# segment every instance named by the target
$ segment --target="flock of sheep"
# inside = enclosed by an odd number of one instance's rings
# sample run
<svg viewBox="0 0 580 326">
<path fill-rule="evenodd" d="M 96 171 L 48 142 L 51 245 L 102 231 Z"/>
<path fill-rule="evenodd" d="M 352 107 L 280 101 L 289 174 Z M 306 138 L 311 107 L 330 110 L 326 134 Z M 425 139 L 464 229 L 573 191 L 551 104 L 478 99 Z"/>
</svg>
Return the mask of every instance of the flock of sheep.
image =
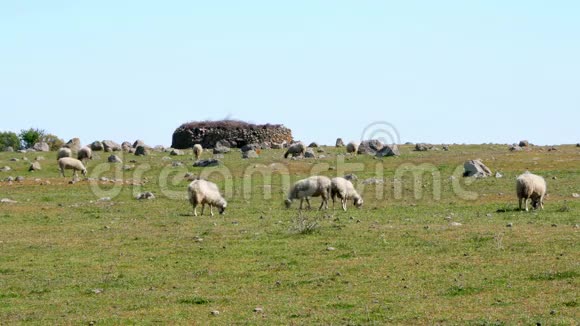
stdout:
<svg viewBox="0 0 580 326">
<path fill-rule="evenodd" d="M 364 201 L 350 181 L 342 177 L 330 178 L 323 176 L 311 176 L 311 177 L 297 181 L 289 190 L 285 204 L 288 209 L 294 200 L 300 200 L 300 209 L 303 209 L 303 202 L 306 201 L 308 208 L 311 208 L 310 197 L 321 197 L 322 201 L 319 209 L 328 209 L 328 200 L 332 199 L 334 208 L 336 198 L 340 199 L 342 210 L 347 211 L 347 201 L 352 200 L 355 207 L 360 208 Z M 205 204 L 210 206 L 210 215 L 213 216 L 213 207 L 217 207 L 220 214 L 224 213 L 228 203 L 222 196 L 216 184 L 205 180 L 193 180 L 188 187 L 188 197 L 194 212 L 194 216 L 197 216 L 197 206 L 202 205 L 201 215 L 204 214 Z M 540 176 L 527 172 L 516 178 L 516 190 L 520 211 L 524 207 L 527 212 L 529 199 L 534 209 L 543 209 L 545 196 L 547 188 L 545 180 Z M 73 177 L 77 177 L 78 170 L 86 177 L 87 171 L 85 165 L 88 160 L 92 159 L 92 150 L 88 147 L 81 148 L 78 152 L 77 159 L 73 158 L 71 149 L 64 147 L 57 152 L 57 157 L 60 173 L 64 178 L 64 171 L 68 169 L 74 170 Z M 285 159 L 290 155 L 295 156 L 304 152 L 305 146 L 301 143 L 297 143 L 290 146 L 284 155 Z M 199 145 L 195 145 L 193 149 L 196 158 L 198 160 L 204 149 Z M 346 152 L 356 152 L 358 146 L 354 143 L 348 143 Z"/>
</svg>

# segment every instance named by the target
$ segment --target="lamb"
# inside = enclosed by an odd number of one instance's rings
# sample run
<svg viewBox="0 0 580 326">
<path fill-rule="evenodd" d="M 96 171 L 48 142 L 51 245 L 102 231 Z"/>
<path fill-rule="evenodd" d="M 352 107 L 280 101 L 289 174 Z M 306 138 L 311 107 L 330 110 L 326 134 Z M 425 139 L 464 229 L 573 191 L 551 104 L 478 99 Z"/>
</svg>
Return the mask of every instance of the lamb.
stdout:
<svg viewBox="0 0 580 326">
<path fill-rule="evenodd" d="M 194 180 L 189 184 L 188 189 L 188 196 L 189 200 L 193 207 L 194 216 L 198 216 L 196 208 L 200 203 L 202 206 L 202 210 L 201 215 L 205 214 L 204 213 L 205 206 L 207 203 L 210 207 L 210 215 L 214 217 L 213 210 L 213 206 L 218 207 L 220 215 L 223 215 L 227 206 L 226 200 L 222 197 L 216 184 L 205 180 Z"/>
<path fill-rule="evenodd" d="M 309 197 L 315 197 L 322 196 L 322 202 L 319 211 L 323 208 L 328 209 L 328 201 L 330 196 L 331 180 L 324 176 L 314 176 L 297 181 L 290 189 L 285 204 L 289 209 L 294 199 L 300 199 L 300 209 L 303 209 L 303 201 L 306 200 L 309 210 L 311 207 Z"/>
<path fill-rule="evenodd" d="M 193 147 L 193 152 L 197 161 L 200 157 L 203 152 L 203 147 L 199 144 L 195 144 Z"/>
<path fill-rule="evenodd" d="M 522 199 L 525 205 L 525 210 L 528 211 L 528 199 L 531 199 L 533 209 L 537 209 L 539 206 L 542 210 L 544 208 L 543 201 L 546 193 L 547 187 L 546 183 L 543 177 L 527 172 L 517 177 L 516 182 L 516 190 L 519 202 L 519 209 L 522 210 Z"/>
<path fill-rule="evenodd" d="M 60 172 L 63 177 L 65 177 L 64 172 L 65 169 L 71 169 L 74 171 L 73 174 L 73 178 L 74 180 L 77 176 L 78 178 L 77 171 L 81 171 L 81 172 L 85 177 L 87 175 L 87 171 L 85 167 L 81 161 L 70 157 L 63 157 L 58 160 L 58 164 L 60 169 Z"/>
<path fill-rule="evenodd" d="M 346 149 L 347 153 L 352 153 L 356 154 L 358 152 L 359 144 L 353 141 L 352 141 L 347 144 Z"/>
<path fill-rule="evenodd" d="M 66 147 L 63 147 L 59 149 L 57 153 L 57 161 L 62 158 L 65 157 L 72 157 L 72 153 L 71 149 Z"/>
<path fill-rule="evenodd" d="M 345 212 L 347 211 L 346 204 L 349 199 L 353 199 L 354 205 L 358 208 L 360 208 L 364 202 L 362 198 L 358 193 L 351 182 L 347 179 L 340 177 L 331 179 L 331 196 L 333 203 L 333 208 L 334 210 L 335 197 L 341 198 L 342 207 Z"/>
<path fill-rule="evenodd" d="M 298 142 L 289 146 L 285 154 L 284 153 L 284 158 L 288 158 L 288 156 L 292 155 L 292 157 L 301 156 L 299 155 L 304 155 L 306 147 L 305 146 L 302 142 Z"/>
<path fill-rule="evenodd" d="M 78 160 L 79 160 L 86 164 L 86 161 L 91 160 L 92 160 L 92 149 L 86 146 L 79 150 L 77 156 Z"/>
</svg>

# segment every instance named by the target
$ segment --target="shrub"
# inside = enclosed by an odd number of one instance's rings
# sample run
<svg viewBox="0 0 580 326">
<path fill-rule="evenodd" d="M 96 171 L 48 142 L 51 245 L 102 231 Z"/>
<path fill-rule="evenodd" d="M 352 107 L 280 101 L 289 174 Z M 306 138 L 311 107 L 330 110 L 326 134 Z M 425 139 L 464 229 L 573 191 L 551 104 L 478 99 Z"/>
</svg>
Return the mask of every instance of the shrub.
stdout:
<svg viewBox="0 0 580 326">
<path fill-rule="evenodd" d="M 65 143 L 64 140 L 52 134 L 47 134 L 43 136 L 42 135 L 41 141 L 46 142 L 50 147 L 50 151 L 55 151 L 62 147 Z"/>
<path fill-rule="evenodd" d="M 22 142 L 23 147 L 25 148 L 29 148 L 33 147 L 36 143 L 40 141 L 45 134 L 45 131 L 40 129 L 34 128 L 30 128 L 27 130 L 21 130 L 20 135 L 19 135 Z"/>
<path fill-rule="evenodd" d="M 19 137 L 16 133 L 12 132 L 0 132 L 0 150 L 3 150 L 8 147 L 11 147 L 16 150 L 20 148 L 20 145 L 21 141 Z"/>
</svg>

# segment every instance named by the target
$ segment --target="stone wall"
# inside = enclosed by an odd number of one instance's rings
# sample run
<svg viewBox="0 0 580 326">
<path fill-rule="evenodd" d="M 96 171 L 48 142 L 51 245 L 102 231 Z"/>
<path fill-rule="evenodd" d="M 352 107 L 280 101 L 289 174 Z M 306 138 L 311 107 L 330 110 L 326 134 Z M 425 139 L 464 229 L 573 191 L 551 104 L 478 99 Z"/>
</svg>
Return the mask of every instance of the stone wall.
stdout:
<svg viewBox="0 0 580 326">
<path fill-rule="evenodd" d="M 181 149 L 191 148 L 195 144 L 200 144 L 205 148 L 214 148 L 217 142 L 229 147 L 235 147 L 239 148 L 245 145 L 255 143 L 259 144 L 264 143 L 281 143 L 285 142 L 290 143 L 293 139 L 291 130 L 281 125 L 273 125 L 269 124 L 263 125 L 256 125 L 240 121 L 229 120 L 216 121 L 192 122 L 181 125 L 173 132 L 172 148 Z"/>
</svg>

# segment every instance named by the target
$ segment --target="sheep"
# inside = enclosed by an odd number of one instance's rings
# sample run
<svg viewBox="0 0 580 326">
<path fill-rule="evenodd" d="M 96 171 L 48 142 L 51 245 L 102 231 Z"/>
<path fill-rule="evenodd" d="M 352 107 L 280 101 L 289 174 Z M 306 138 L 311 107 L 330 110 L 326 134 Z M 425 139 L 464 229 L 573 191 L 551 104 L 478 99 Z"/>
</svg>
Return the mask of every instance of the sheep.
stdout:
<svg viewBox="0 0 580 326">
<path fill-rule="evenodd" d="M 200 157 L 203 152 L 203 147 L 199 144 L 195 144 L 193 147 L 193 152 L 197 161 Z"/>
<path fill-rule="evenodd" d="M 77 176 L 78 178 L 77 171 L 81 171 L 81 172 L 85 177 L 87 175 L 87 171 L 85 167 L 81 161 L 70 157 L 63 157 L 58 160 L 58 163 L 62 177 L 65 177 L 64 172 L 65 169 L 71 169 L 74 171 L 73 174 L 73 178 L 74 180 Z"/>
<path fill-rule="evenodd" d="M 285 201 L 286 208 L 290 208 L 291 204 L 294 199 L 300 199 L 300 209 L 303 209 L 303 201 L 306 200 L 309 210 L 311 207 L 309 197 L 315 197 L 322 196 L 322 202 L 319 211 L 323 208 L 328 209 L 328 202 L 330 195 L 331 182 L 330 179 L 324 176 L 312 176 L 298 181 L 290 188 L 287 199 Z"/>
<path fill-rule="evenodd" d="M 59 149 L 57 153 L 57 161 L 62 158 L 65 157 L 72 157 L 72 151 L 71 149 L 66 147 L 63 147 Z"/>
<path fill-rule="evenodd" d="M 519 209 L 522 210 L 522 199 L 525 205 L 525 210 L 528 211 L 528 199 L 531 199 L 533 208 L 536 209 L 539 207 L 542 209 L 544 208 L 543 201 L 546 193 L 547 187 L 546 183 L 543 177 L 527 172 L 517 177 L 516 182 L 516 190 L 519 202 Z"/>
<path fill-rule="evenodd" d="M 92 149 L 86 146 L 79 150 L 77 156 L 78 160 L 79 160 L 86 164 L 86 161 L 91 160 L 92 160 Z"/>
<path fill-rule="evenodd" d="M 333 208 L 334 210 L 335 197 L 341 198 L 342 207 L 345 212 L 347 211 L 346 204 L 349 199 L 353 199 L 354 205 L 358 208 L 360 208 L 364 202 L 362 198 L 358 193 L 351 182 L 343 177 L 338 177 L 331 179 L 331 196 L 333 203 Z"/>
<path fill-rule="evenodd" d="M 289 146 L 285 154 L 284 153 L 284 158 L 288 158 L 288 156 L 292 155 L 292 157 L 301 156 L 299 155 L 304 155 L 306 147 L 305 146 L 302 142 L 298 142 Z"/>
<path fill-rule="evenodd" d="M 352 153 L 357 154 L 359 146 L 359 144 L 353 141 L 352 141 L 347 144 L 346 149 L 347 153 Z"/>
<path fill-rule="evenodd" d="M 205 180 L 195 180 L 190 183 L 188 187 L 188 196 L 189 200 L 193 207 L 194 216 L 198 216 L 196 208 L 200 203 L 202 206 L 202 210 L 201 215 L 205 214 L 204 213 L 205 206 L 207 203 L 210 207 L 210 215 L 214 217 L 213 210 L 213 206 L 218 207 L 220 215 L 223 215 L 227 206 L 226 200 L 222 197 L 216 184 Z"/>
</svg>

